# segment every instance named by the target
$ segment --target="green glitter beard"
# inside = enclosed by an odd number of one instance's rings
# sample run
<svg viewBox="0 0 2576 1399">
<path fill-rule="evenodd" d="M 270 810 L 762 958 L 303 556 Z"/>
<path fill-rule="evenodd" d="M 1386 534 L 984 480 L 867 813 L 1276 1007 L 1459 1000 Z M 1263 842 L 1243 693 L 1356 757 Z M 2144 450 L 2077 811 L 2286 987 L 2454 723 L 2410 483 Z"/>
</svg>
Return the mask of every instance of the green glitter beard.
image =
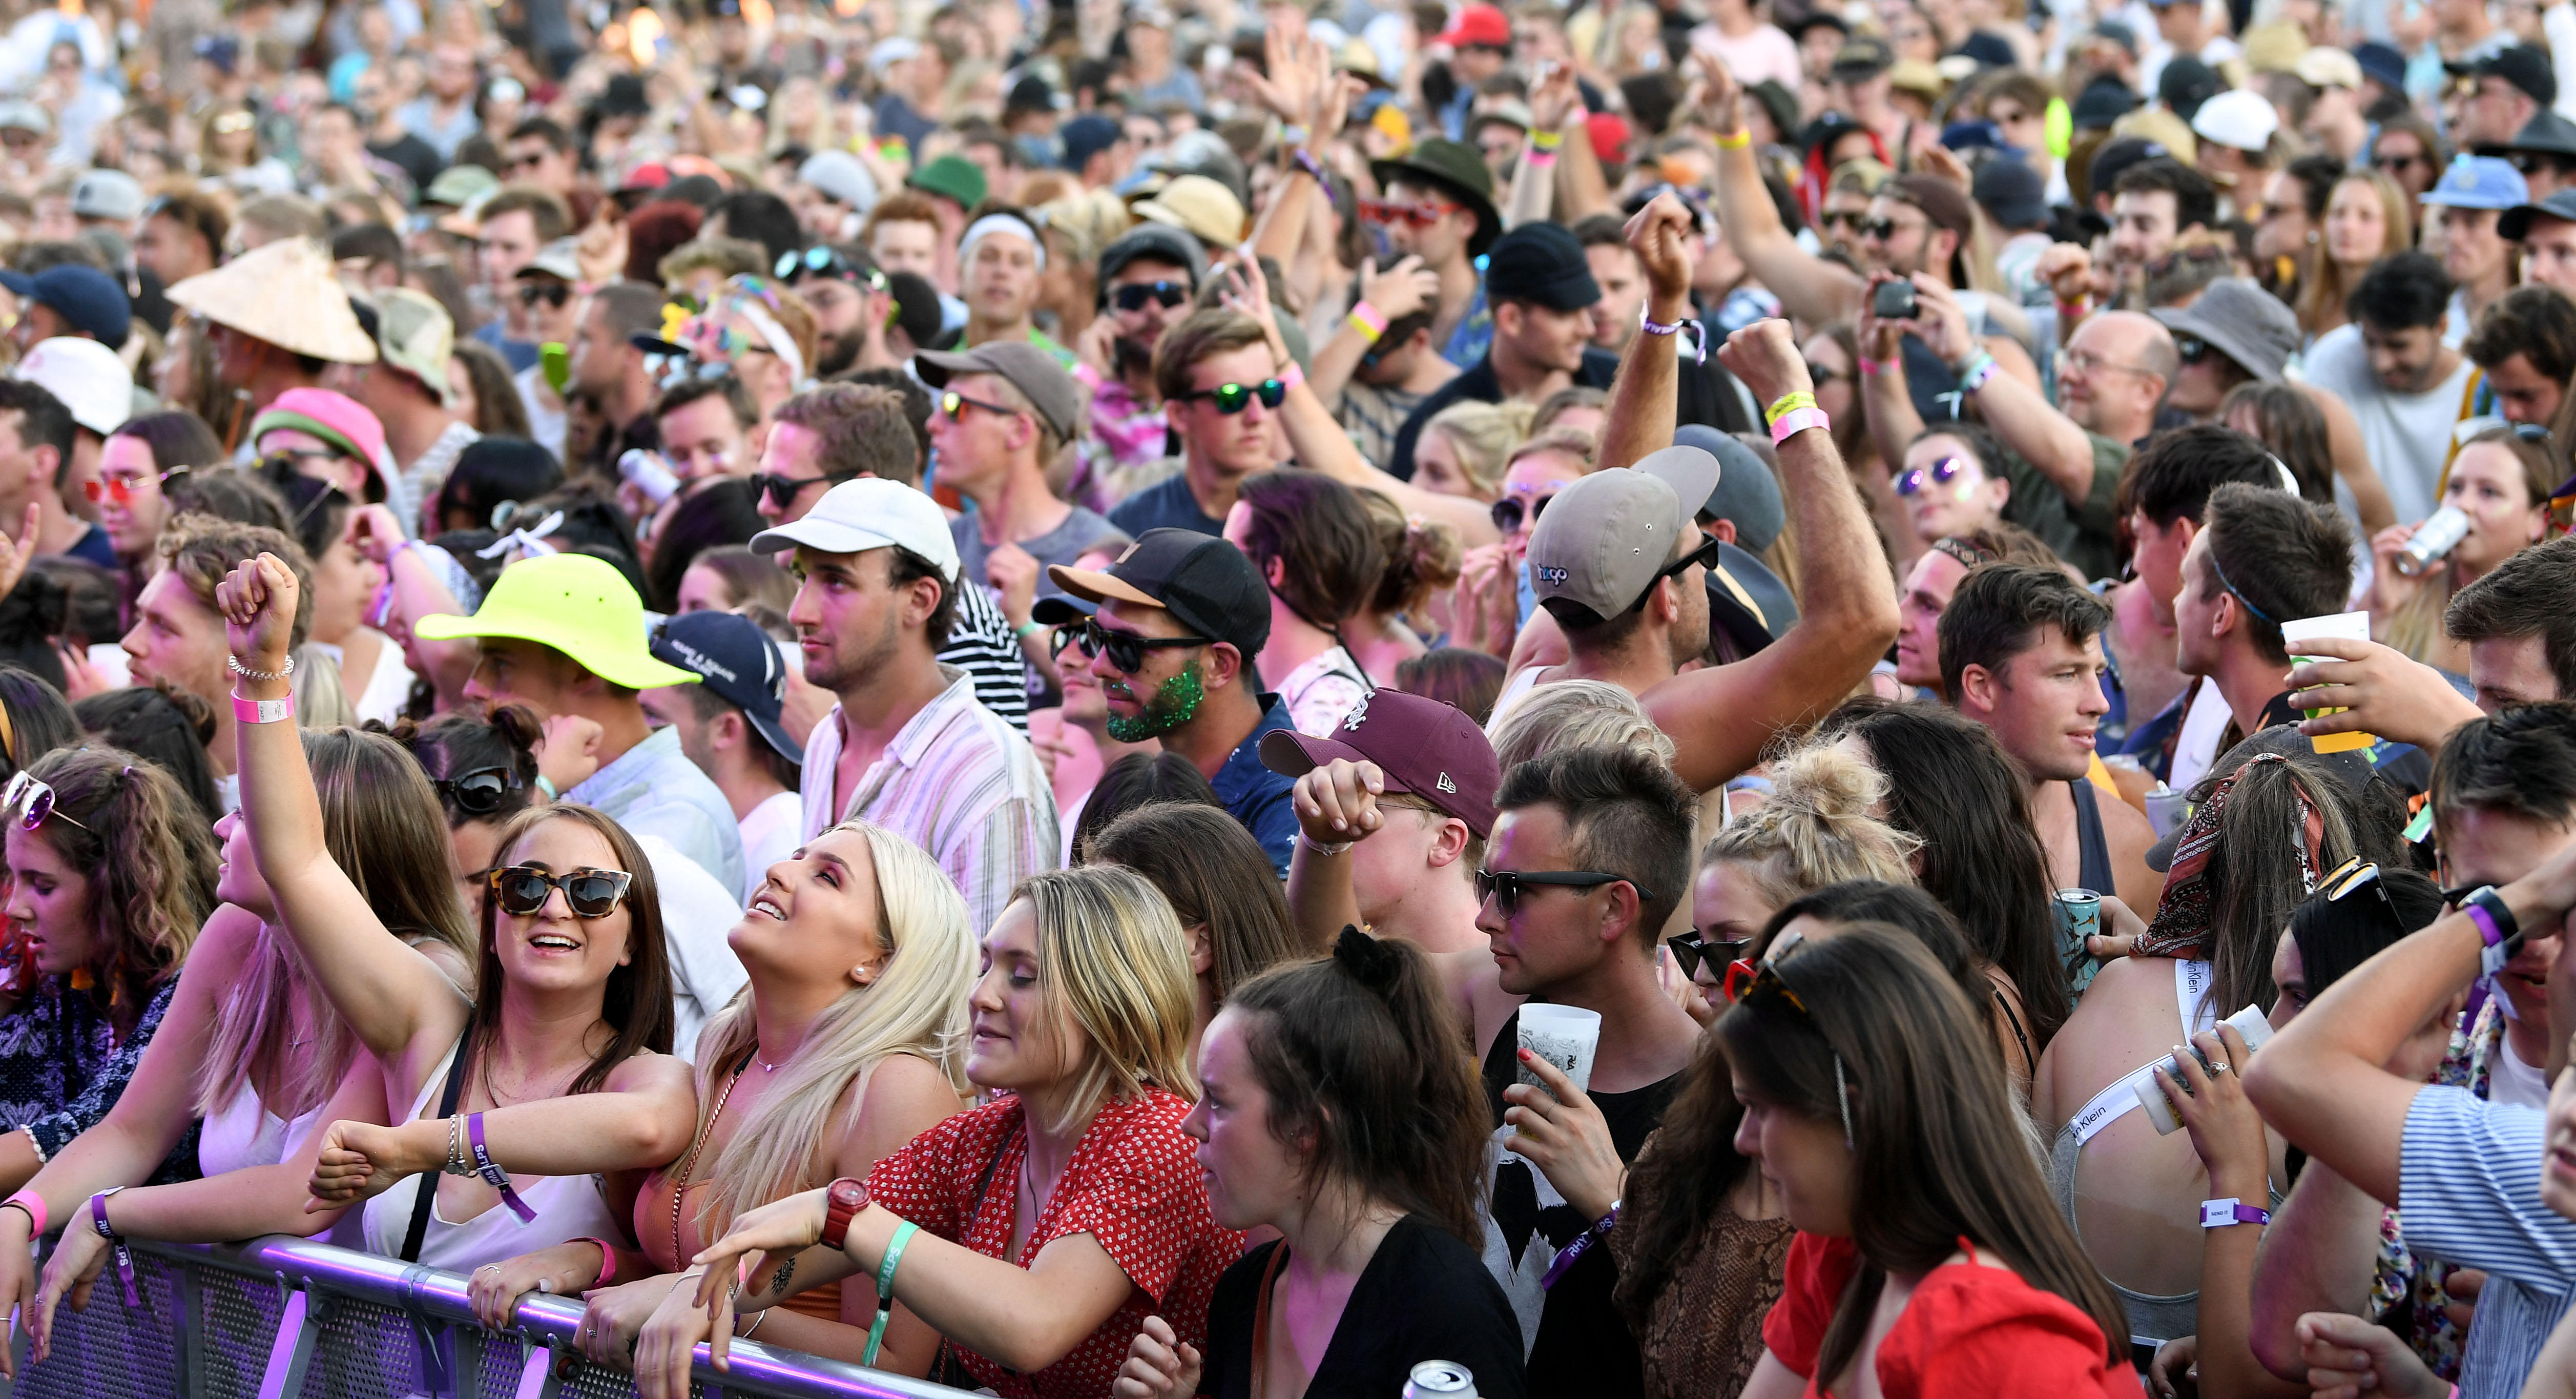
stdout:
<svg viewBox="0 0 2576 1399">
<path fill-rule="evenodd" d="M 1140 713 L 1131 718 L 1111 714 L 1105 727 L 1112 738 L 1124 743 L 1135 743 L 1158 737 L 1190 721 L 1206 696 L 1198 665 L 1194 662 L 1164 682 Z M 1133 690 L 1120 681 L 1120 685 L 1132 698 Z"/>
</svg>

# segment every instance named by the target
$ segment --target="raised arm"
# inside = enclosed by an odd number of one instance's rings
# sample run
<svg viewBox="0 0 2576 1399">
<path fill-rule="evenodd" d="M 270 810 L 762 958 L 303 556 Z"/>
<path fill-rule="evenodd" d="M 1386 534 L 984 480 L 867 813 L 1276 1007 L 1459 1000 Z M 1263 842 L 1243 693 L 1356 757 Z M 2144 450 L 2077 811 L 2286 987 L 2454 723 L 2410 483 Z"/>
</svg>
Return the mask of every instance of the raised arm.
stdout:
<svg viewBox="0 0 2576 1399">
<path fill-rule="evenodd" d="M 2081 510 L 2093 496 L 2096 473 L 2092 443 L 2082 428 L 2052 405 L 2034 383 L 2001 368 L 1988 374 L 1973 396 L 1979 413 L 2005 445 L 2018 453 L 2056 485 L 2071 507 Z M 1971 334 L 1965 312 L 1950 289 L 1925 273 L 1913 276 L 1922 312 L 1917 321 L 1922 337 L 1938 356 L 1955 367 L 1973 359 L 1981 346 Z"/>
<path fill-rule="evenodd" d="M 1380 337 L 1360 330 L 1364 310 L 1374 312 L 1379 330 L 1431 304 L 1437 296 L 1438 275 L 1423 267 L 1419 256 L 1408 255 L 1381 273 L 1373 260 L 1363 260 L 1359 282 L 1360 298 L 1351 315 L 1311 354 L 1307 378 L 1318 397 L 1337 405 L 1358 365 Z"/>
<path fill-rule="evenodd" d="M 1905 453 L 1926 426 L 1913 402 L 1901 352 L 1901 337 L 1908 322 L 1879 319 L 1872 309 L 1876 285 L 1893 279 L 1890 274 L 1875 273 L 1860 301 L 1854 333 L 1860 361 L 1854 365 L 1873 447 L 1892 480 L 1902 474 Z"/>
<path fill-rule="evenodd" d="M 1742 116 L 1743 93 L 1722 64 L 1709 65 L 1709 107 L 1719 123 L 1716 196 L 1722 230 L 1755 278 L 1777 295 L 1790 318 L 1819 327 L 1854 317 L 1867 284 L 1858 273 L 1805 252 L 1782 223 L 1761 174 Z"/>
<path fill-rule="evenodd" d="M 2413 1034 L 2447 1012 L 2479 972 L 2483 941 L 2477 924 L 2465 913 L 2453 913 L 2386 949 L 2334 984 L 2255 1057 L 2246 1074 L 2246 1092 L 2280 1134 L 2384 1204 L 2398 1204 L 2401 1137 L 2409 1110 L 2423 1085 L 2386 1068 Z M 2498 892 L 2522 928 L 2548 937 L 2576 901 L 2576 846 L 2570 846 Z M 2576 975 L 2576 965 L 2563 948 L 2552 977 Z"/>
<path fill-rule="evenodd" d="M 1677 422 L 1678 370 L 1676 335 L 1640 332 L 1632 337 L 1612 387 L 1595 469 L 1626 467 L 1673 442 Z M 1625 238 L 1639 258 L 1649 287 L 1645 315 L 1657 325 L 1674 325 L 1690 316 L 1691 241 L 1697 231 L 1690 211 L 1670 192 L 1661 193 L 1626 224 Z"/>
<path fill-rule="evenodd" d="M 1502 216 L 1506 229 L 1549 219 L 1555 200 L 1559 161 L 1564 151 L 1579 140 L 1589 147 L 1585 129 L 1578 124 L 1569 140 L 1569 122 L 1583 107 L 1574 69 L 1565 64 L 1548 65 L 1528 97 L 1533 120 L 1511 183 Z"/>
<path fill-rule="evenodd" d="M 463 1026 L 468 1008 L 452 983 L 425 957 L 394 939 L 324 846 L 323 816 L 295 724 L 284 719 L 236 725 L 243 820 L 249 822 L 257 863 L 283 921 L 333 1006 L 380 1060 L 391 1060 L 424 1039 L 444 1047 Z M 239 565 L 217 590 L 232 656 L 243 672 L 234 681 L 238 698 L 261 702 L 288 700 L 287 642 L 300 588 L 292 573 L 273 554 Z"/>
<path fill-rule="evenodd" d="M 1676 772 L 1696 791 L 1708 791 L 1752 766 L 1777 732 L 1830 709 L 1860 683 L 1894 640 L 1898 625 L 1893 577 L 1828 430 L 1815 426 L 1792 434 L 1778 446 L 1782 490 L 1799 539 L 1800 620 L 1787 634 L 1748 659 L 1667 679 L 1640 696 L 1649 715 L 1677 744 Z M 1813 390 L 1787 322 L 1770 318 L 1735 332 L 1719 352 L 1725 364 L 1764 405 L 1792 392 Z"/>
<path fill-rule="evenodd" d="M 1368 464 L 1310 384 L 1302 380 L 1289 390 L 1280 410 L 1292 453 L 1299 464 L 1356 487 L 1375 490 L 1391 498 L 1405 513 L 1452 524 L 1468 547 L 1493 542 L 1497 537 L 1487 506 L 1475 500 L 1423 491 Z M 1228 305 L 1253 317 L 1263 329 L 1276 363 L 1284 367 L 1292 363 L 1271 312 L 1266 288 L 1258 274 L 1247 276 L 1238 265 L 1229 264 L 1224 273 L 1233 289 L 1225 296 Z"/>
<path fill-rule="evenodd" d="M 1330 946 L 1342 927 L 1358 925 L 1362 920 L 1353 884 L 1350 853 L 1324 854 L 1317 846 L 1347 845 L 1365 839 L 1382 827 L 1384 819 L 1375 799 L 1384 791 L 1382 773 L 1374 763 L 1336 759 L 1297 778 L 1292 799 L 1303 837 L 1294 848 L 1286 890 L 1293 920 L 1304 946 Z"/>
</svg>

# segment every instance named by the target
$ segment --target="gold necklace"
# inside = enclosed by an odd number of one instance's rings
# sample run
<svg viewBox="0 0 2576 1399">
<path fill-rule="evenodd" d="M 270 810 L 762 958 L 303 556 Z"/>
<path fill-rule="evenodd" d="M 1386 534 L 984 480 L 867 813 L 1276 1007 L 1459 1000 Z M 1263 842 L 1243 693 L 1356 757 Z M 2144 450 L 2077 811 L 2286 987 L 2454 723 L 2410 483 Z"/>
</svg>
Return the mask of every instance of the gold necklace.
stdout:
<svg viewBox="0 0 2576 1399">
<path fill-rule="evenodd" d="M 743 1064 L 739 1064 L 720 1092 L 713 1109 L 680 1167 L 675 1179 L 670 1222 L 671 1249 L 675 1267 L 686 1266 L 680 1245 L 680 1226 L 685 1194 L 695 1162 L 749 1063 L 758 1061 L 756 1043 Z"/>
</svg>

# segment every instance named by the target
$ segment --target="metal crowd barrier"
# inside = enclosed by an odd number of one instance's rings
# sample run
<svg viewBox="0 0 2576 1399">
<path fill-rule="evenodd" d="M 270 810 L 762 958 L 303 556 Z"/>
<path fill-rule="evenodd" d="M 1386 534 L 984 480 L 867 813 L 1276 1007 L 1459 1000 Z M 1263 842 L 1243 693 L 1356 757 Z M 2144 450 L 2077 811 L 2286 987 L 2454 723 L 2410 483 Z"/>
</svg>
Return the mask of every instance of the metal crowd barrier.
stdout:
<svg viewBox="0 0 2576 1399">
<path fill-rule="evenodd" d="M 535 1294 L 520 1303 L 510 1333 L 485 1333 L 474 1319 L 464 1276 L 283 1235 L 217 1247 L 134 1242 L 141 1307 L 129 1307 L 112 1267 L 103 1273 L 86 1310 L 58 1307 L 49 1358 L 31 1369 L 26 1339 L 14 1340 L 19 1382 L 0 1382 L 4 1399 L 573 1399 L 631 1399 L 636 1390 L 628 1373 L 588 1363 L 571 1341 L 584 1311 L 579 1301 Z M 792 1399 L 958 1399 L 959 1391 L 798 1352 L 738 1341 L 731 1347 L 728 1372 L 715 1371 L 697 1346 L 692 1396 Z"/>
</svg>

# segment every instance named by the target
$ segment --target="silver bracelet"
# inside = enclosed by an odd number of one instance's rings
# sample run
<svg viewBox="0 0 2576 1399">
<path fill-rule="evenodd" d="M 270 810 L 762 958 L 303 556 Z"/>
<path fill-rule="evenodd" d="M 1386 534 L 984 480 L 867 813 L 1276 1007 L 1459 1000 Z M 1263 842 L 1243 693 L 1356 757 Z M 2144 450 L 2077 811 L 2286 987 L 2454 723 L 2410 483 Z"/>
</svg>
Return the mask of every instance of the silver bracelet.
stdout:
<svg viewBox="0 0 2576 1399">
<path fill-rule="evenodd" d="M 1313 840 L 1301 830 L 1298 834 L 1298 843 L 1317 855 L 1325 857 L 1336 857 L 1348 852 L 1356 842 L 1323 843 Z"/>
<path fill-rule="evenodd" d="M 266 672 L 252 669 L 244 665 L 237 657 L 227 656 L 228 667 L 234 673 L 247 678 L 263 680 L 283 680 L 291 677 L 294 669 L 294 658 L 290 653 L 286 658 L 283 671 L 275 672 Z"/>
<path fill-rule="evenodd" d="M 751 1325 L 738 1334 L 734 1339 L 741 1340 L 749 1340 L 763 1322 L 771 1309 L 765 1308 L 754 1314 Z"/>
</svg>

